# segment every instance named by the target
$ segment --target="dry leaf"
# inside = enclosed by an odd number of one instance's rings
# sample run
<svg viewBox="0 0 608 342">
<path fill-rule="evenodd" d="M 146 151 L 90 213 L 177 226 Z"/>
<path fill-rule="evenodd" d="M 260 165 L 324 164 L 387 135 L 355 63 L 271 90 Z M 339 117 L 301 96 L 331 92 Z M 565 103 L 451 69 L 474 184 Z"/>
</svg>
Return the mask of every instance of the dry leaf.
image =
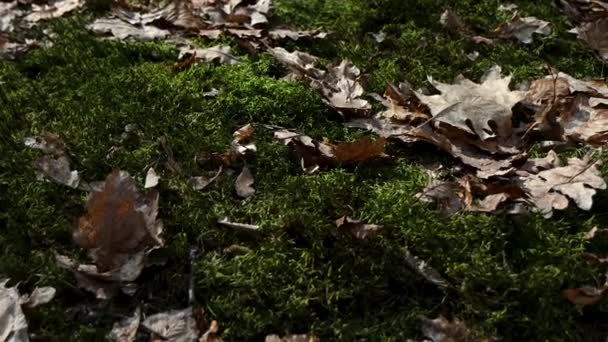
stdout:
<svg viewBox="0 0 608 342">
<path fill-rule="evenodd" d="M 99 18 L 87 26 L 88 29 L 99 35 L 109 35 L 114 38 L 122 40 L 130 39 L 146 41 L 152 40 L 163 39 L 169 36 L 170 34 L 169 30 L 162 29 L 149 25 L 135 26 L 117 18 Z"/>
<path fill-rule="evenodd" d="M 595 50 L 604 61 L 608 61 L 608 35 L 605 33 L 608 32 L 608 16 L 591 22 L 587 22 L 578 27 L 575 32 L 578 33 L 578 38 L 587 43 L 591 48 Z"/>
<path fill-rule="evenodd" d="M 238 156 L 242 156 L 250 153 L 254 153 L 258 150 L 254 143 L 249 143 L 251 137 L 255 131 L 255 126 L 248 124 L 236 130 L 233 134 L 233 139 L 231 143 L 231 151 Z"/>
<path fill-rule="evenodd" d="M 221 337 L 218 334 L 219 329 L 219 325 L 217 321 L 213 320 L 214 321 L 211 321 L 210 325 L 207 331 L 202 335 L 198 341 L 199 342 L 221 342 L 223 341 Z"/>
<path fill-rule="evenodd" d="M 110 333 L 109 338 L 116 342 L 131 342 L 135 341 L 137 333 L 141 320 L 141 308 L 137 307 L 132 317 L 128 317 L 123 320 L 119 322 L 114 323 L 113 327 Z"/>
<path fill-rule="evenodd" d="M 592 229 L 585 233 L 585 234 L 583 237 L 584 240 L 592 240 L 596 235 L 601 233 L 605 234 L 608 233 L 608 229 L 598 229 L 595 225 Z"/>
<path fill-rule="evenodd" d="M 254 180 L 253 176 L 248 167 L 244 166 L 241 172 L 238 176 L 236 180 L 235 185 L 236 192 L 239 197 L 245 198 L 249 198 L 255 194 L 255 189 L 253 188 Z"/>
<path fill-rule="evenodd" d="M 100 190 L 91 194 L 86 207 L 86 213 L 79 218 L 77 226 L 73 232 L 74 241 L 81 247 L 87 249 L 89 255 L 93 261 L 93 265 L 78 264 L 70 258 L 60 255 L 55 256 L 60 267 L 72 270 L 76 275 L 80 286 L 95 293 L 98 298 L 109 298 L 119 283 L 124 292 L 133 292 L 130 284 L 137 279 L 146 264 L 147 255 L 154 249 L 162 247 L 164 243 L 160 237 L 163 225 L 156 218 L 158 211 L 158 193 L 154 189 L 144 196 L 140 194 L 133 179 L 125 171 L 114 171 L 106 179 Z"/>
<path fill-rule="evenodd" d="M 364 223 L 359 220 L 356 220 L 346 216 L 343 216 L 335 221 L 337 228 L 339 233 L 350 236 L 351 238 L 359 240 L 365 240 L 372 239 L 376 237 L 382 233 L 383 227 L 379 225 L 372 224 L 368 224 Z"/>
<path fill-rule="evenodd" d="M 598 98 L 592 97 L 582 94 L 577 94 L 569 108 L 562 112 L 557 120 L 563 131 L 563 137 L 569 140 L 576 141 L 598 146 L 605 145 L 608 141 L 608 98 Z"/>
<path fill-rule="evenodd" d="M 516 14 L 509 23 L 500 25 L 496 30 L 499 35 L 504 38 L 515 38 L 524 44 L 528 44 L 532 43 L 534 33 L 547 36 L 551 33 L 550 23 L 536 18 L 537 17 L 520 17 Z"/>
<path fill-rule="evenodd" d="M 153 315 L 147 317 L 142 323 L 145 327 L 153 333 L 150 341 L 153 342 L 169 341 L 176 342 L 189 342 L 196 341 L 199 337 L 199 331 L 197 327 L 197 323 L 194 318 L 193 313 L 193 309 L 191 307 L 181 310 L 174 310 Z"/>
<path fill-rule="evenodd" d="M 456 213 L 464 208 L 464 202 L 462 198 L 462 190 L 459 184 L 452 182 L 444 182 L 434 179 L 430 179 L 429 183 L 423 192 L 416 194 L 416 198 L 426 202 L 435 202 L 438 206 L 442 217 L 446 218 Z"/>
<path fill-rule="evenodd" d="M 295 41 L 301 39 L 323 39 L 327 36 L 327 32 L 322 32 L 318 30 L 296 31 L 289 29 L 284 29 L 276 28 L 278 29 L 273 29 L 268 32 L 269 37 L 274 40 L 280 40 L 288 38 Z"/>
<path fill-rule="evenodd" d="M 563 296 L 572 303 L 575 304 L 586 306 L 594 305 L 603 299 L 607 293 L 608 287 L 605 286 L 600 288 L 592 287 L 586 287 L 567 289 L 562 292 Z"/>
<path fill-rule="evenodd" d="M 478 136 L 482 141 L 496 137 L 506 139 L 512 135 L 512 113 L 511 108 L 524 97 L 524 93 L 520 91 L 510 91 L 509 86 L 511 76 L 501 78 L 501 68 L 495 65 L 481 78 L 482 84 L 477 84 L 463 77 L 459 77 L 454 84 L 447 84 L 434 81 L 430 79 L 431 84 L 442 94 L 428 96 L 418 92 L 415 93 L 422 103 L 429 107 L 435 121 L 447 124 L 464 132 Z"/>
<path fill-rule="evenodd" d="M 413 255 L 409 251 L 405 251 L 405 262 L 413 269 L 431 283 L 441 288 L 448 288 L 449 284 L 440 274 L 440 273 L 433 268 L 429 266 L 426 262 Z"/>
<path fill-rule="evenodd" d="M 178 45 L 179 54 L 178 59 L 183 59 L 188 57 L 186 56 L 193 56 L 197 60 L 203 60 L 209 62 L 213 62 L 217 61 L 221 64 L 230 64 L 232 65 L 240 63 L 237 58 L 231 54 L 231 49 L 229 46 L 221 45 L 217 45 L 212 47 L 206 48 L 199 48 L 192 45 L 188 43 L 183 43 L 180 45 Z"/>
<path fill-rule="evenodd" d="M 158 185 L 160 178 L 155 171 L 153 167 L 149 168 L 146 175 L 144 188 L 147 189 L 156 187 Z"/>
<path fill-rule="evenodd" d="M 300 334 L 298 335 L 288 335 L 281 337 L 278 335 L 267 335 L 265 338 L 265 342 L 320 342 L 320 339 L 313 335 L 307 334 Z"/>
<path fill-rule="evenodd" d="M 596 162 L 591 162 L 585 159 L 569 158 L 568 165 L 561 167 L 557 167 L 547 170 L 542 171 L 537 174 L 520 178 L 522 188 L 527 192 L 530 200 L 545 217 L 551 217 L 554 209 L 561 210 L 565 209 L 569 203 L 569 199 L 572 199 L 578 207 L 584 210 L 590 210 L 593 203 L 592 198 L 596 191 L 606 189 L 606 184 L 600 173 Z"/>
<path fill-rule="evenodd" d="M 31 295 L 20 295 L 16 287 L 6 287 L 8 279 L 0 280 L 0 341 L 14 342 L 29 341 L 27 330 L 27 320 L 22 310 L 22 306 L 29 308 L 33 308 L 39 305 L 47 303 L 55 296 L 55 289 L 51 287 L 35 288 Z"/>
<path fill-rule="evenodd" d="M 471 333 L 464 323 L 456 318 L 452 321 L 447 320 L 446 318 L 440 315 L 438 318 L 432 320 L 425 317 L 420 317 L 422 324 L 422 331 L 425 337 L 429 338 L 433 342 L 462 342 L 473 341 Z"/>
<path fill-rule="evenodd" d="M 220 166 L 218 170 L 213 176 L 209 178 L 204 176 L 198 176 L 192 177 L 188 180 L 192 186 L 193 190 L 197 190 L 197 191 L 205 189 L 208 186 L 212 183 L 221 175 L 223 170 L 223 166 L 220 165 Z"/>
<path fill-rule="evenodd" d="M 85 2 L 81 0 L 60 0 L 56 1 L 50 1 L 49 3 L 41 5 L 32 4 L 32 12 L 25 16 L 24 20 L 32 24 L 42 20 L 46 20 L 63 16 L 63 15 L 83 6 Z"/>
<path fill-rule="evenodd" d="M 0 2 L 0 32 L 9 33 L 13 31 L 14 27 L 13 22 L 17 17 L 21 16 L 22 12 L 17 7 L 19 3 L 17 0 L 10 2 Z"/>
<path fill-rule="evenodd" d="M 274 132 L 274 138 L 283 144 L 292 147 L 300 159 L 302 168 L 307 173 L 313 173 L 322 168 L 335 166 L 339 163 L 350 164 L 355 164 L 363 162 L 379 157 L 385 156 L 384 151 L 386 139 L 382 138 L 372 141 L 365 137 L 352 143 L 332 144 L 326 141 L 320 142 L 314 140 L 308 136 L 286 129 L 280 129 Z"/>
<path fill-rule="evenodd" d="M 440 24 L 445 27 L 448 31 L 462 36 L 466 38 L 470 41 L 476 44 L 484 44 L 493 45 L 494 43 L 491 39 L 473 34 L 471 28 L 456 14 L 449 9 L 444 11 L 440 17 Z"/>
</svg>

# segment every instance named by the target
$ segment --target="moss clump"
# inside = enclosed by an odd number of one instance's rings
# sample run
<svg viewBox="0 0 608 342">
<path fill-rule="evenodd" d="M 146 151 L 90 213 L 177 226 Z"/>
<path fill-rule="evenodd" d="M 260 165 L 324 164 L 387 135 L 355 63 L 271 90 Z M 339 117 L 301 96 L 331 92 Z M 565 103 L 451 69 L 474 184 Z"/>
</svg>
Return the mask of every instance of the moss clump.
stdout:
<svg viewBox="0 0 608 342">
<path fill-rule="evenodd" d="M 419 335 L 417 315 L 433 315 L 448 309 L 481 333 L 503 336 L 505 340 L 580 340 L 580 311 L 560 298 L 560 289 L 594 282 L 595 269 L 583 265 L 580 256 L 584 249 L 580 231 L 606 223 L 604 194 L 597 199 L 596 215 L 571 211 L 547 221 L 535 216 L 522 222 L 507 217 L 461 214 L 447 221 L 439 219 L 434 209 L 414 198 L 427 181 L 415 162 L 424 154 L 437 157 L 437 151 L 390 145 L 393 161 L 372 163 L 353 168 L 341 167 L 312 176 L 303 175 L 287 147 L 275 144 L 261 126 L 254 137 L 260 151 L 247 162 L 256 177 L 256 197 L 245 203 L 234 198 L 233 175 L 220 180 L 203 193 L 189 189 L 187 178 L 211 168 L 193 161 L 197 152 L 221 152 L 229 146 L 233 129 L 250 122 L 297 128 L 316 138 L 351 140 L 363 133 L 344 128 L 337 117 L 305 86 L 280 80 L 283 71 L 265 54 L 247 56 L 232 42 L 243 63 L 234 67 L 200 64 L 180 74 L 172 70 L 176 51 L 161 43 L 121 43 L 96 40 L 82 29 L 83 22 L 78 18 L 51 23 L 58 36 L 52 48 L 35 51 L 19 62 L 0 62 L 0 150 L 0 273 L 31 287 L 39 284 L 56 286 L 60 292 L 51 305 L 31 314 L 31 331 L 58 340 L 103 340 L 114 321 L 142 302 L 147 313 L 187 306 L 188 252 L 192 246 L 200 250 L 195 265 L 196 294 L 211 316 L 219 320 L 227 341 L 258 340 L 266 333 L 313 332 L 325 340 L 373 340 L 400 341 Z M 528 46 L 500 40 L 494 48 L 472 45 L 444 31 L 436 22 L 448 1 L 349 0 L 345 1 L 276 0 L 276 21 L 307 27 L 324 27 L 338 37 L 312 44 L 300 43 L 299 48 L 322 56 L 327 63 L 347 56 L 370 75 L 367 90 L 381 92 L 385 83 L 407 79 L 421 87 L 427 74 L 446 81 L 461 72 L 474 79 L 493 64 L 500 64 L 519 81 L 543 74 L 542 66 L 548 63 L 576 76 L 600 76 L 601 65 L 567 33 L 564 18 L 547 3 L 520 1 L 521 12 L 553 22 L 555 33 Z M 53 265 L 52 250 L 78 252 L 70 240 L 70 226 L 82 209 L 85 194 L 54 184 L 37 181 L 30 162 L 38 155 L 22 146 L 23 137 L 44 132 L 61 133 L 75 162 L 86 179 L 101 179 L 114 168 L 126 169 L 142 183 L 146 166 L 153 165 L 161 175 L 161 216 L 165 224 L 167 246 L 161 253 L 167 264 L 145 271 L 136 298 L 123 297 L 101 304 L 74 287 L 74 277 Z M 333 221 L 344 214 L 385 226 L 385 235 L 367 243 L 348 241 L 336 235 Z M 487 32 L 506 18 L 486 15 L 495 11 L 499 1 L 487 0 L 448 4 L 473 26 Z M 407 249 L 443 273 L 452 285 L 446 292 L 436 289 L 406 266 L 403 257 Z M 263 234 L 258 238 L 247 237 L 215 224 L 224 215 L 237 222 L 260 224 Z M 173 173 L 166 165 L 168 155 L 159 142 L 165 138 L 183 172 Z M 235 257 L 222 251 L 232 243 L 246 246 L 252 251 Z M 383 31 L 388 37 L 378 45 L 369 33 Z M 473 63 L 463 54 L 477 49 L 481 56 Z M 216 98 L 203 95 L 213 87 L 220 91 Z"/>
</svg>

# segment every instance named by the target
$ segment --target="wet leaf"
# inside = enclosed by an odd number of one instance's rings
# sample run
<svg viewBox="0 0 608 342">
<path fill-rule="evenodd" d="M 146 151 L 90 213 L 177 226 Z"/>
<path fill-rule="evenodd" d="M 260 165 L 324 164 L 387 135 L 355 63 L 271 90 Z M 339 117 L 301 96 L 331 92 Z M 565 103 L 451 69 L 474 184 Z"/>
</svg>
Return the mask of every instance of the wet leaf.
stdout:
<svg viewBox="0 0 608 342">
<path fill-rule="evenodd" d="M 343 216 L 335 221 L 337 228 L 339 233 L 346 235 L 354 239 L 361 240 L 365 240 L 372 239 L 376 237 L 382 233 L 383 227 L 379 225 L 363 223 L 362 221 L 353 219 L 347 216 Z"/>
</svg>

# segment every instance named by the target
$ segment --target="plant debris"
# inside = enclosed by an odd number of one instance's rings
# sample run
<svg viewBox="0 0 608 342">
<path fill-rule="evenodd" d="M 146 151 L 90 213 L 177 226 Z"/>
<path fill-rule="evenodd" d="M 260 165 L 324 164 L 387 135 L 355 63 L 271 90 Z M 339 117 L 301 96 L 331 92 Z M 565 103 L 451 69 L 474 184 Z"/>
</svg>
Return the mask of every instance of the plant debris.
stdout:
<svg viewBox="0 0 608 342">
<path fill-rule="evenodd" d="M 235 184 L 235 189 L 238 196 L 242 198 L 249 198 L 255 194 L 255 189 L 253 188 L 254 180 L 253 176 L 248 167 L 244 166 L 237 178 Z"/>
<path fill-rule="evenodd" d="M 265 338 L 265 342 L 318 342 L 321 340 L 320 339 L 313 335 L 305 334 L 299 334 L 297 335 L 290 335 L 282 336 L 282 337 L 278 335 L 267 335 Z"/>
<path fill-rule="evenodd" d="M 500 25 L 496 30 L 499 36 L 503 38 L 515 38 L 525 44 L 529 44 L 533 42 L 533 34 L 535 33 L 540 35 L 547 36 L 551 34 L 551 30 L 550 23 L 539 19 L 535 17 L 520 17 L 519 15 L 515 14 L 508 23 Z"/>
</svg>

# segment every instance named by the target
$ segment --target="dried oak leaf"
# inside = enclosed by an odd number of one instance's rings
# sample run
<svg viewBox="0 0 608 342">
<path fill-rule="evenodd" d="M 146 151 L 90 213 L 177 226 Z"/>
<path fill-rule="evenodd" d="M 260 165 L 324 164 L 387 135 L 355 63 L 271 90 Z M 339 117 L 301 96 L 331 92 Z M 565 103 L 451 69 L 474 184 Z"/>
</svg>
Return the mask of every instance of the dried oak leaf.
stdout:
<svg viewBox="0 0 608 342">
<path fill-rule="evenodd" d="M 291 53 L 280 47 L 269 49 L 269 53 L 279 61 L 290 69 L 292 73 L 291 78 L 301 79 L 314 89 L 320 93 L 325 103 L 343 115 L 350 114 L 355 114 L 358 116 L 363 116 L 371 110 L 371 106 L 369 102 L 361 98 L 364 92 L 364 90 L 359 80 L 361 71 L 348 60 L 343 60 L 339 65 L 332 68 L 327 72 L 315 67 L 316 57 L 297 51 Z"/>
<path fill-rule="evenodd" d="M 503 38 L 515 38 L 524 44 L 528 44 L 532 43 L 534 33 L 547 36 L 551 33 L 550 23 L 539 19 L 535 17 L 519 17 L 519 15 L 515 14 L 509 23 L 501 24 L 496 30 L 499 36 Z"/>
<path fill-rule="evenodd" d="M 49 287 L 35 288 L 33 292 L 29 295 L 20 295 L 16 287 L 6 287 L 8 279 L 0 280 L 0 341 L 14 342 L 29 341 L 27 330 L 28 327 L 26 318 L 21 307 L 33 308 L 39 305 L 47 303 L 55 296 L 55 288 Z"/>
<path fill-rule="evenodd" d="M 281 336 L 273 334 L 274 335 L 267 335 L 265 338 L 265 342 L 320 342 L 320 339 L 313 335 L 307 334 L 300 334 Z"/>
<path fill-rule="evenodd" d="M 441 216 L 446 218 L 463 209 L 465 205 L 463 198 L 462 187 L 457 182 L 445 182 L 434 179 L 431 179 L 425 189 L 420 193 L 416 194 L 416 197 L 421 200 L 427 202 L 434 202 L 438 205 Z"/>
<path fill-rule="evenodd" d="M 383 230 L 383 226 L 380 225 L 363 223 L 363 222 L 359 220 L 353 219 L 347 216 L 343 216 L 335 221 L 337 228 L 339 233 L 349 236 L 354 239 L 361 240 L 365 240 L 372 239 L 376 237 L 381 234 Z"/>
<path fill-rule="evenodd" d="M 152 40 L 163 39 L 170 35 L 170 31 L 150 25 L 135 26 L 117 18 L 99 18 L 87 26 L 88 29 L 99 35 L 109 35 L 113 38 L 121 40 L 125 40 L 130 39 L 146 41 Z"/>
<path fill-rule="evenodd" d="M 462 321 L 456 318 L 451 321 L 440 315 L 439 317 L 431 320 L 431 319 L 424 317 L 420 317 L 422 324 L 422 331 L 424 336 L 434 342 L 465 342 L 474 340 L 470 331 Z"/>
<path fill-rule="evenodd" d="M 255 190 L 253 187 L 254 182 L 254 178 L 249 168 L 245 166 L 240 173 L 237 178 L 235 184 L 235 189 L 238 196 L 242 198 L 249 198 L 255 194 Z"/>
<path fill-rule="evenodd" d="M 301 39 L 323 39 L 327 36 L 327 32 L 322 32 L 318 30 L 314 30 L 298 31 L 290 29 L 275 28 L 269 31 L 268 34 L 269 37 L 274 40 L 290 39 L 295 41 Z"/>
<path fill-rule="evenodd" d="M 587 306 L 593 305 L 599 302 L 605 297 L 607 293 L 608 287 L 604 286 L 600 288 L 594 287 L 587 287 L 575 288 L 567 289 L 562 292 L 563 297 L 572 303 L 580 305 Z"/>
<path fill-rule="evenodd" d="M 482 141 L 492 138 L 509 138 L 512 133 L 512 113 L 511 108 L 517 103 L 524 98 L 524 91 L 510 91 L 509 86 L 511 76 L 501 78 L 501 70 L 500 66 L 493 66 L 481 79 L 481 84 L 475 83 L 461 76 L 457 78 L 454 84 L 447 84 L 429 80 L 434 87 L 442 93 L 438 95 L 425 95 L 416 91 L 416 95 L 422 103 L 428 106 L 435 121 L 447 124 L 464 132 L 478 136 Z"/>
<path fill-rule="evenodd" d="M 127 172 L 117 170 L 109 174 L 99 191 L 95 191 L 91 194 L 87 203 L 85 214 L 79 218 L 78 223 L 73 232 L 73 239 L 81 247 L 86 249 L 94 264 L 90 265 L 78 264 L 66 256 L 56 255 L 57 261 L 61 267 L 72 270 L 76 274 L 80 286 L 95 293 L 100 298 L 108 298 L 119 284 L 126 292 L 130 292 L 129 284 L 136 280 L 146 265 L 147 256 L 152 250 L 162 247 L 164 243 L 160 236 L 162 232 L 162 223 L 156 219 L 158 212 L 158 191 L 152 190 L 145 195 L 140 194 L 133 179 Z"/>
<path fill-rule="evenodd" d="M 258 150 L 255 144 L 249 142 L 252 136 L 255 131 L 255 126 L 251 124 L 248 124 L 236 130 L 233 134 L 233 139 L 231 143 L 231 151 L 235 154 L 241 156 L 245 155 L 249 153 L 254 153 Z"/>
<path fill-rule="evenodd" d="M 380 138 L 373 141 L 365 137 L 352 143 L 332 144 L 326 141 L 319 142 L 314 140 L 310 137 L 287 129 L 281 129 L 274 132 L 274 138 L 284 144 L 293 148 L 300 159 L 302 168 L 306 173 L 313 173 L 324 167 L 329 167 L 337 165 L 338 163 L 353 164 L 364 162 L 376 158 L 385 156 L 384 151 L 386 142 L 386 138 Z"/>
<path fill-rule="evenodd" d="M 531 203 L 546 217 L 551 217 L 554 209 L 562 210 L 568 207 L 569 203 L 569 198 L 573 200 L 579 208 L 586 210 L 590 210 L 593 203 L 592 199 L 597 190 L 601 190 L 606 189 L 606 183 L 602 177 L 597 166 L 598 162 L 591 162 L 585 159 L 569 158 L 567 166 L 557 167 L 542 171 L 537 174 L 520 177 L 521 186 L 526 192 Z"/>
<path fill-rule="evenodd" d="M 246 2 L 241 0 L 227 0 L 205 1 L 192 1 L 193 5 L 194 13 L 204 19 L 208 26 L 216 28 L 221 27 L 262 27 L 268 25 L 268 17 L 270 14 L 272 0 L 258 0 Z"/>
</svg>

